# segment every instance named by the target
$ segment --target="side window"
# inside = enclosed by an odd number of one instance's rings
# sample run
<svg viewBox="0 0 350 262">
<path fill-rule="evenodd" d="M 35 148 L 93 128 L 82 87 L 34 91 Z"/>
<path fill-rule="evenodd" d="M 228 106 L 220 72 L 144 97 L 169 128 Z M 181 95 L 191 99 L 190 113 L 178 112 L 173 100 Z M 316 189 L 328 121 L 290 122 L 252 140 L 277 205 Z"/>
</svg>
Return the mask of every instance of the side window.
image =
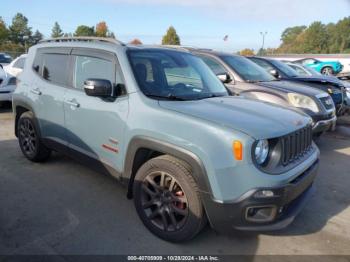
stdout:
<svg viewBox="0 0 350 262">
<path fill-rule="evenodd" d="M 34 71 L 38 73 L 37 74 L 41 76 L 42 66 L 42 54 L 38 52 L 37 52 L 34 59 L 33 66 L 32 66 Z"/>
<path fill-rule="evenodd" d="M 259 65 L 259 66 L 264 68 L 266 71 L 270 71 L 275 69 L 268 63 L 262 60 L 258 59 L 256 59 L 252 58 L 253 62 L 254 62 Z"/>
<path fill-rule="evenodd" d="M 295 70 L 299 75 L 308 75 L 306 72 L 297 66 L 292 65 L 288 65 Z"/>
<path fill-rule="evenodd" d="M 90 78 L 96 78 L 103 79 L 111 81 L 111 83 L 115 83 L 115 64 L 111 61 L 99 58 L 84 56 L 76 56 L 75 63 L 75 67 L 73 79 L 73 87 L 79 89 L 83 89 L 84 81 Z"/>
<path fill-rule="evenodd" d="M 68 55 L 60 54 L 43 54 L 43 68 L 42 75 L 44 79 L 50 82 L 60 85 L 65 85 L 67 84 L 68 76 L 67 69 L 68 65 L 69 57 Z"/>
<path fill-rule="evenodd" d="M 216 75 L 223 74 L 227 73 L 227 71 L 223 66 L 213 59 L 210 58 L 205 56 L 200 56 L 200 57 L 209 67 Z"/>
<path fill-rule="evenodd" d="M 24 68 L 25 58 L 20 58 L 14 63 L 13 67 L 15 68 L 22 69 Z"/>
</svg>

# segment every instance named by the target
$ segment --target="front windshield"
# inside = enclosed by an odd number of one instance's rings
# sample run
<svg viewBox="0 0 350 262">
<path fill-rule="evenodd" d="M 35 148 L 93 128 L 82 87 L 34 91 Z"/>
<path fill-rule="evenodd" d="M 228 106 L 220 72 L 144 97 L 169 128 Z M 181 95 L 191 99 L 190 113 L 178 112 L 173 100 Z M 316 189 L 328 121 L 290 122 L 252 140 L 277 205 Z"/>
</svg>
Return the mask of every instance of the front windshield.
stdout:
<svg viewBox="0 0 350 262">
<path fill-rule="evenodd" d="M 268 73 L 262 68 L 255 63 L 244 57 L 238 56 L 222 55 L 224 56 L 219 56 L 244 80 L 250 82 L 264 82 L 276 80 L 273 76 Z"/>
<path fill-rule="evenodd" d="M 200 99 L 218 96 L 226 96 L 228 94 L 224 86 L 211 70 L 205 64 L 201 59 L 189 53 L 178 52 L 174 50 L 158 49 L 144 49 L 142 50 L 129 50 L 128 53 L 129 60 L 141 91 L 146 95 L 150 97 L 177 100 L 191 100 Z"/>
<path fill-rule="evenodd" d="M 298 76 L 298 74 L 294 69 L 280 61 L 276 60 L 271 60 L 272 63 L 281 71 L 289 77 L 294 77 Z"/>
</svg>

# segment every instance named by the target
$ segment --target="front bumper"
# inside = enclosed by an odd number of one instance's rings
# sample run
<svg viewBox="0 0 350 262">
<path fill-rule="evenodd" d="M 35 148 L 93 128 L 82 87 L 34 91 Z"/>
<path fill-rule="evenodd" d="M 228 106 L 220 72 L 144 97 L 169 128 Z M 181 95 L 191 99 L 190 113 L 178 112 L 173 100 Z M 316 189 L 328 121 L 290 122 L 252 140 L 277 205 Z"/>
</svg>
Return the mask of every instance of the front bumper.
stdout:
<svg viewBox="0 0 350 262">
<path fill-rule="evenodd" d="M 252 189 L 244 194 L 236 202 L 220 203 L 212 200 L 209 195 L 204 196 L 204 204 L 210 223 L 214 230 L 223 233 L 233 230 L 258 231 L 269 231 L 281 229 L 289 225 L 301 210 L 312 193 L 314 189 L 313 184 L 318 168 L 318 160 L 316 160 L 308 169 L 292 181 L 285 185 L 278 187 Z M 271 214 L 266 216 L 261 220 L 254 218 L 253 210 L 268 210 Z M 273 191 L 275 196 L 265 197 L 257 197 L 257 192 L 264 191 Z"/>
<path fill-rule="evenodd" d="M 313 133 L 319 133 L 324 132 L 330 130 L 334 130 L 336 124 L 337 118 L 338 117 L 334 116 L 332 118 L 325 120 L 320 120 L 315 123 L 313 127 Z"/>
</svg>

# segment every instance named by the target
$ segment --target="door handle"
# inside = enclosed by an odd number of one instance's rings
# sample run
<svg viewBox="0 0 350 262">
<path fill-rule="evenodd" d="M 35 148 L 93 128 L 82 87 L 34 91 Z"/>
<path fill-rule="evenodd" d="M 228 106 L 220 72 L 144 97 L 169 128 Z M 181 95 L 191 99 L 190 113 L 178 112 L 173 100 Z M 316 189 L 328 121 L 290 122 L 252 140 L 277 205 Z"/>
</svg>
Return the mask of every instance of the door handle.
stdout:
<svg viewBox="0 0 350 262">
<path fill-rule="evenodd" d="M 34 88 L 36 89 L 31 89 L 30 92 L 37 95 L 41 95 L 42 93 L 39 88 Z"/>
<path fill-rule="evenodd" d="M 80 105 L 78 102 L 77 103 L 75 99 L 70 99 L 72 100 L 67 100 L 66 103 L 74 107 L 77 107 L 77 109 Z"/>
</svg>

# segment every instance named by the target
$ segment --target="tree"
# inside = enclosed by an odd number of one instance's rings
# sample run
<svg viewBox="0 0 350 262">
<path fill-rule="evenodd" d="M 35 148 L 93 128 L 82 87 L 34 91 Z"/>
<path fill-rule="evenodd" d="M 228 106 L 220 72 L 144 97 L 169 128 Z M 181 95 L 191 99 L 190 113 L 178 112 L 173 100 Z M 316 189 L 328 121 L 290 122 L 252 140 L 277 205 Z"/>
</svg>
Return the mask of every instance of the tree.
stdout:
<svg viewBox="0 0 350 262">
<path fill-rule="evenodd" d="M 64 33 L 63 37 L 73 37 L 73 34 L 71 33 Z"/>
<path fill-rule="evenodd" d="M 172 26 L 170 26 L 167 31 L 165 35 L 163 36 L 162 41 L 162 45 L 180 45 L 180 37 L 178 36 L 176 31 L 174 27 Z"/>
<path fill-rule="evenodd" d="M 1 43 L 5 42 L 8 38 L 9 32 L 4 21 L 3 20 L 1 16 L 0 19 L 0 43 Z"/>
<path fill-rule="evenodd" d="M 304 48 L 303 49 L 304 53 L 328 53 L 328 40 L 329 38 L 326 29 L 325 25 L 318 21 L 314 22 L 305 30 L 304 35 L 303 44 Z"/>
<path fill-rule="evenodd" d="M 136 45 L 142 45 L 142 42 L 138 39 L 137 38 L 133 39 L 133 40 L 129 42 L 129 44 Z"/>
<path fill-rule="evenodd" d="M 96 36 L 101 37 L 107 37 L 108 29 L 106 22 L 102 21 L 100 22 L 96 25 L 96 29 L 95 30 Z"/>
<path fill-rule="evenodd" d="M 17 43 L 24 45 L 26 40 L 23 38 L 26 37 L 30 38 L 32 34 L 31 27 L 28 27 L 28 20 L 23 14 L 19 13 L 17 13 L 14 17 L 12 21 L 12 23 L 9 27 L 9 38 L 12 42 Z"/>
<path fill-rule="evenodd" d="M 293 26 L 295 27 L 290 27 L 284 30 L 281 36 L 282 45 L 283 44 L 293 44 L 293 43 L 296 39 L 298 35 L 302 33 L 307 27 L 305 26 Z"/>
<path fill-rule="evenodd" d="M 60 24 L 59 26 L 58 22 L 55 22 L 53 27 L 52 30 L 51 37 L 54 38 L 62 37 L 64 34 L 62 30 L 61 29 Z"/>
<path fill-rule="evenodd" d="M 111 38 L 116 39 L 115 34 L 113 32 L 109 32 L 107 36 L 109 38 Z"/>
<path fill-rule="evenodd" d="M 74 36 L 95 36 L 95 34 L 94 27 L 90 27 L 85 25 L 81 25 L 79 26 L 78 26 L 74 34 Z"/>
<path fill-rule="evenodd" d="M 331 23 L 326 26 L 326 28 L 329 38 L 329 52 L 332 53 L 339 53 L 350 52 L 350 16 L 339 21 L 335 24 Z"/>
<path fill-rule="evenodd" d="M 33 45 L 38 43 L 39 41 L 43 39 L 43 37 L 44 37 L 42 33 L 37 30 L 36 30 L 34 34 L 33 35 L 30 40 L 30 44 L 34 44 Z"/>
<path fill-rule="evenodd" d="M 246 56 L 253 56 L 254 54 L 254 50 L 252 49 L 246 48 L 242 50 L 239 52 L 239 55 Z"/>
</svg>

